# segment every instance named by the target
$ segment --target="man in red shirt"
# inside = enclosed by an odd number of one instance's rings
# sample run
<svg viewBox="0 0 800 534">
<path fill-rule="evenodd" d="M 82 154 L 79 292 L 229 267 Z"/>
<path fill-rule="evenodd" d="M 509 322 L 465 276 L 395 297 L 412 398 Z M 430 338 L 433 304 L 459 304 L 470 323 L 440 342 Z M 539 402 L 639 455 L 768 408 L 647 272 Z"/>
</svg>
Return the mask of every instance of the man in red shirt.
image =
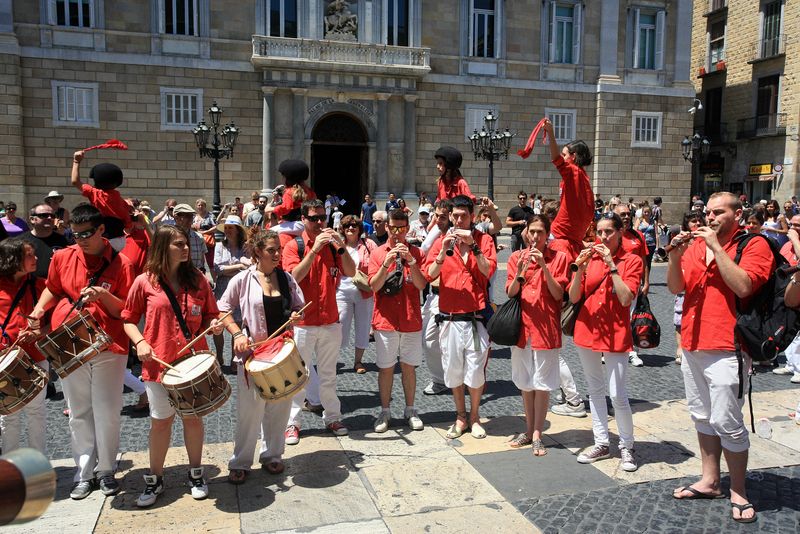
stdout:
<svg viewBox="0 0 800 534">
<path fill-rule="evenodd" d="M 379 433 L 388 430 L 390 419 L 390 402 L 395 365 L 399 357 L 405 401 L 404 417 L 412 430 L 423 430 L 423 425 L 415 408 L 416 369 L 422 362 L 422 317 L 420 305 L 420 292 L 428 282 L 420 268 L 423 256 L 419 248 L 409 245 L 406 241 L 409 225 L 408 214 L 397 208 L 389 213 L 389 241 L 370 254 L 369 275 L 370 284 L 375 294 L 375 302 L 372 325 L 375 334 L 376 352 L 376 362 L 379 369 L 378 385 L 382 409 L 373 428 Z M 401 286 L 398 292 L 390 295 L 386 290 L 385 285 L 389 277 L 400 281 Z"/>
<path fill-rule="evenodd" d="M 460 169 L 463 159 L 462 154 L 456 148 L 449 146 L 442 146 L 436 151 L 435 156 L 437 163 L 436 167 L 439 174 L 439 178 L 437 184 L 437 200 L 446 199 L 451 199 L 458 195 L 464 195 L 475 201 L 475 197 L 472 193 L 466 181 L 461 174 Z"/>
<path fill-rule="evenodd" d="M 292 240 L 285 245 L 283 264 L 285 270 L 289 271 L 301 287 L 306 303 L 313 303 L 304 313 L 303 319 L 295 325 L 294 335 L 298 350 L 310 368 L 312 361 L 312 355 L 316 356 L 319 381 L 319 397 L 324 410 L 323 419 L 328 430 L 338 436 L 347 435 L 348 429 L 341 421 L 341 405 L 336 393 L 336 366 L 342 334 L 336 298 L 336 290 L 340 274 L 351 277 L 355 275 L 356 266 L 349 254 L 339 252 L 346 250 L 341 235 L 331 229 L 325 228 L 326 220 L 324 205 L 317 198 L 303 203 L 301 207 L 301 218 L 306 230 L 301 234 L 304 245 L 303 257 L 299 256 L 298 241 Z M 286 444 L 296 444 L 299 440 L 299 416 L 306 393 L 302 391 L 295 395 L 286 433 Z M 314 387 L 310 379 L 308 387 Z"/>
<path fill-rule="evenodd" d="M 614 207 L 614 212 L 619 215 L 623 222 L 624 227 L 621 246 L 625 252 L 636 254 L 642 258 L 644 265 L 643 283 L 640 284 L 640 293 L 647 295 L 649 291 L 649 282 L 650 268 L 646 259 L 648 252 L 644 236 L 637 230 L 632 227 L 632 215 L 631 210 L 628 204 L 622 203 Z M 638 367 L 643 367 L 643 362 L 635 350 L 631 350 L 628 355 L 629 364 Z M 631 308 L 631 314 L 634 312 L 635 308 L 635 301 Z"/>
<path fill-rule="evenodd" d="M 789 222 L 788 240 L 781 249 L 781 254 L 792 267 L 798 264 L 798 258 L 800 258 L 800 215 L 793 215 Z"/>
<path fill-rule="evenodd" d="M 681 341 L 683 352 L 682 369 L 690 414 L 695 425 L 701 452 L 702 478 L 693 485 L 677 488 L 672 495 L 677 499 L 712 498 L 721 496 L 720 479 L 720 462 L 723 452 L 729 469 L 732 516 L 735 521 L 750 522 L 755 519 L 755 511 L 747 499 L 745 487 L 749 440 L 741 409 L 744 401 L 739 392 L 752 363 L 745 353 L 737 359 L 734 335 L 737 300 L 746 299 L 756 293 L 769 277 L 774 267 L 774 257 L 765 239 L 753 238 L 743 251 L 738 265 L 734 262 L 738 238 L 742 234 L 738 222 L 742 215 L 742 204 L 732 193 L 722 192 L 710 196 L 707 206 L 708 226 L 698 228 L 694 234 L 700 238 L 681 244 L 681 240 L 688 238 L 688 232 L 683 232 L 672 240 L 673 249 L 669 252 L 668 287 L 672 293 L 685 292 L 681 330 Z"/>
<path fill-rule="evenodd" d="M 85 203 L 75 206 L 69 223 L 77 244 L 56 252 L 52 258 L 45 290 L 30 316 L 39 321 L 48 309 L 55 307 L 50 324 L 54 330 L 72 317 L 72 303 L 81 300 L 84 310 L 88 311 L 112 339 L 110 347 L 85 363 L 62 380 L 64 394 L 70 409 L 70 427 L 72 448 L 77 468 L 70 497 L 77 500 L 87 497 L 98 484 L 104 495 L 113 495 L 119 492 L 120 486 L 113 476 L 120 437 L 120 413 L 122 406 L 123 377 L 128 353 L 128 339 L 123 330 L 121 312 L 134 277 L 134 270 L 129 258 L 115 252 L 104 236 L 103 214 L 94 206 Z"/>
<path fill-rule="evenodd" d="M 472 200 L 468 196 L 460 195 L 453 198 L 453 207 L 451 215 L 454 231 L 440 237 L 431 248 L 426 259 L 426 271 L 430 280 L 440 279 L 439 317 L 442 321 L 440 335 L 445 385 L 452 388 L 457 415 L 456 421 L 449 429 L 446 435 L 450 439 L 460 437 L 470 425 L 473 438 L 484 438 L 486 434 L 480 423 L 479 409 L 481 395 L 485 381 L 485 365 L 487 360 L 489 344 L 488 335 L 479 315 L 488 301 L 487 282 L 497 268 L 496 250 L 490 236 L 471 228 L 474 206 Z M 467 421 L 464 387 L 465 383 L 469 391 L 470 399 L 470 417 Z"/>
</svg>

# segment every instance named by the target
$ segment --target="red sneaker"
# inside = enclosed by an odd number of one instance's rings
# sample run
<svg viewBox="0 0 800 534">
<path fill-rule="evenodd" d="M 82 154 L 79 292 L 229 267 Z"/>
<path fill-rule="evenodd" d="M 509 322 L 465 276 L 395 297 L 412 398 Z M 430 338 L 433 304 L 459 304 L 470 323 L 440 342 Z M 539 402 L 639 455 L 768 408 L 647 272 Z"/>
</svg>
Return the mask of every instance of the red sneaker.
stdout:
<svg viewBox="0 0 800 534">
<path fill-rule="evenodd" d="M 336 436 L 344 436 L 348 435 L 349 431 L 347 427 L 340 421 L 335 421 L 329 424 L 325 427 Z"/>
<path fill-rule="evenodd" d="M 299 443 L 299 430 L 300 430 L 297 426 L 293 425 L 289 425 L 285 431 L 285 441 L 286 445 L 295 445 Z"/>
</svg>

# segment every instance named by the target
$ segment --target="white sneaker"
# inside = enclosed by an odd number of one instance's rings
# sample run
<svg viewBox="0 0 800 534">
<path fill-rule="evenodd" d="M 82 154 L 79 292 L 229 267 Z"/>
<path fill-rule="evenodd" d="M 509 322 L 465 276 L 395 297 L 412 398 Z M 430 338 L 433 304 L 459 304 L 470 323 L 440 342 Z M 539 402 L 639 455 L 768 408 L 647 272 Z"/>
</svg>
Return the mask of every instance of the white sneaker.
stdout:
<svg viewBox="0 0 800 534">
<path fill-rule="evenodd" d="M 778 375 L 793 375 L 794 373 L 792 370 L 785 366 L 783 367 L 779 367 L 772 370 L 772 373 Z"/>
<path fill-rule="evenodd" d="M 141 495 L 137 498 L 136 503 L 137 507 L 144 508 L 152 506 L 156 502 L 158 495 L 164 492 L 163 481 L 163 477 L 154 475 L 144 475 L 144 478 L 146 485 L 145 489 Z"/>
<path fill-rule="evenodd" d="M 636 352 L 634 351 L 630 351 L 629 354 L 629 363 L 635 367 L 641 367 L 643 366 L 643 362 Z"/>
<path fill-rule="evenodd" d="M 412 410 L 407 410 L 404 415 L 407 421 L 410 428 L 415 431 L 420 431 L 424 429 L 424 425 L 422 421 L 419 417 L 416 408 Z"/>
<path fill-rule="evenodd" d="M 800 384 L 800 373 L 796 372 L 795 372 L 793 376 L 790 380 L 791 383 Z"/>
<path fill-rule="evenodd" d="M 624 447 L 620 447 L 620 451 L 621 457 L 620 467 L 625 471 L 630 472 L 636 471 L 638 468 L 635 458 L 633 454 L 633 450 Z"/>
<path fill-rule="evenodd" d="M 203 477 L 203 467 L 199 467 L 197 468 L 191 468 L 189 472 L 189 476 L 191 487 L 191 494 L 194 499 L 199 500 L 205 499 L 208 495 L 208 487 Z"/>
<path fill-rule="evenodd" d="M 423 393 L 426 395 L 438 395 L 450 389 L 445 385 L 437 382 L 432 381 L 424 388 Z"/>
<path fill-rule="evenodd" d="M 602 445 L 594 445 L 592 448 L 585 451 L 578 455 L 577 462 L 583 464 L 588 464 L 600 460 L 611 458 L 609 447 Z"/>
<path fill-rule="evenodd" d="M 391 415 L 389 411 L 382 410 L 376 420 L 374 427 L 374 431 L 378 433 L 383 433 L 388 430 L 391 417 Z"/>
<path fill-rule="evenodd" d="M 576 405 L 570 404 L 568 401 L 567 403 L 554 405 L 551 409 L 551 413 L 558 415 L 576 417 L 580 418 L 588 416 L 587 415 L 583 401 Z"/>
</svg>

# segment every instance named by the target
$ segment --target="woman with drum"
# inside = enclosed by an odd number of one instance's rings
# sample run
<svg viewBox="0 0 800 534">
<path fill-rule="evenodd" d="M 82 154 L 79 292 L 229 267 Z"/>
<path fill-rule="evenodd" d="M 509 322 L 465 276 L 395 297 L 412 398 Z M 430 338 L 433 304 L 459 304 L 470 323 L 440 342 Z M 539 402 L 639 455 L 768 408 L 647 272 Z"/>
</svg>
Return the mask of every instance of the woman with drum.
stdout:
<svg viewBox="0 0 800 534">
<path fill-rule="evenodd" d="M 45 287 L 45 279 L 35 278 L 37 259 L 32 244 L 19 239 L 11 239 L 0 242 L 0 337 L 0 391 L 3 395 L 0 404 L 0 434 L 2 438 L 2 450 L 4 455 L 20 447 L 21 417 L 24 412 L 28 422 L 28 446 L 46 454 L 46 412 L 45 403 L 47 376 L 49 363 L 34 344 L 34 335 L 28 328 L 27 318 Z M 20 386 L 15 386 L 12 381 L 20 379 Z"/>
<path fill-rule="evenodd" d="M 599 242 L 580 252 L 575 261 L 577 271 L 569 287 L 569 299 L 573 303 L 583 302 L 575 323 L 573 339 L 587 379 L 595 445 L 578 455 L 577 462 L 585 464 L 610 458 L 607 408 L 606 403 L 606 379 L 601 361 L 604 356 L 609 395 L 613 404 L 620 442 L 621 468 L 626 471 L 635 471 L 638 467 L 633 454 L 634 441 L 632 415 L 626 389 L 626 379 L 628 364 L 628 351 L 632 350 L 630 307 L 635 298 L 644 271 L 643 260 L 638 254 L 625 252 L 622 246 L 623 220 L 615 213 L 605 213 L 597 223 L 597 235 Z"/>
<path fill-rule="evenodd" d="M 285 430 L 290 413 L 293 394 L 268 402 L 260 395 L 252 377 L 245 368 L 246 356 L 251 353 L 249 345 L 266 339 L 290 319 L 300 319 L 299 311 L 304 305 L 303 294 L 293 277 L 279 267 L 281 262 L 281 249 L 279 235 L 273 231 L 265 231 L 253 226 L 248 243 L 254 265 L 231 280 L 219 304 L 220 314 L 235 310 L 240 311 L 243 318 L 241 329 L 230 316 L 224 319 L 225 326 L 232 335 L 234 342 L 234 358 L 239 363 L 237 371 L 238 389 L 237 424 L 233 455 L 229 462 L 229 483 L 240 484 L 244 482 L 251 468 L 256 444 L 261 430 L 262 440 L 259 460 L 265 470 L 272 474 L 279 474 L 285 469 L 281 458 L 285 448 Z"/>
<path fill-rule="evenodd" d="M 163 466 L 170 443 L 172 425 L 176 411 L 170 403 L 166 389 L 161 383 L 163 366 L 154 357 L 169 364 L 179 359 L 178 351 L 195 335 L 208 326 L 215 326 L 215 334 L 221 334 L 223 329 L 217 318 L 218 308 L 208 281 L 192 264 L 187 233 L 176 226 L 164 225 L 155 232 L 150 249 L 145 272 L 137 277 L 130 289 L 122 316 L 125 332 L 133 343 L 142 365 L 142 378 L 145 384 L 150 405 L 151 426 L 149 439 L 150 451 L 150 473 L 144 476 L 146 488 L 135 503 L 140 507 L 150 507 L 164 490 L 163 477 Z M 209 495 L 201 464 L 204 435 L 203 421 L 201 417 L 183 416 L 184 438 L 190 466 L 189 476 L 192 498 L 203 499 Z M 204 336 L 193 347 L 198 350 L 208 351 Z M 144 333 L 137 326 L 142 314 L 145 318 Z"/>
</svg>

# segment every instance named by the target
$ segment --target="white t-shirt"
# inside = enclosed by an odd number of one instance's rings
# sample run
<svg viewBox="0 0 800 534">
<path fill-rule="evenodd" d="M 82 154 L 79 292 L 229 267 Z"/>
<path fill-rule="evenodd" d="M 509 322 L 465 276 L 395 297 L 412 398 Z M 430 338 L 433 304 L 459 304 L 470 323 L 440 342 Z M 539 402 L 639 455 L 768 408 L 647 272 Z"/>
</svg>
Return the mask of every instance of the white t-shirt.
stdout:
<svg viewBox="0 0 800 534">
<path fill-rule="evenodd" d="M 333 229 L 338 230 L 339 230 L 341 224 L 341 220 L 343 216 L 343 213 L 339 211 L 335 211 L 333 214 Z"/>
</svg>

